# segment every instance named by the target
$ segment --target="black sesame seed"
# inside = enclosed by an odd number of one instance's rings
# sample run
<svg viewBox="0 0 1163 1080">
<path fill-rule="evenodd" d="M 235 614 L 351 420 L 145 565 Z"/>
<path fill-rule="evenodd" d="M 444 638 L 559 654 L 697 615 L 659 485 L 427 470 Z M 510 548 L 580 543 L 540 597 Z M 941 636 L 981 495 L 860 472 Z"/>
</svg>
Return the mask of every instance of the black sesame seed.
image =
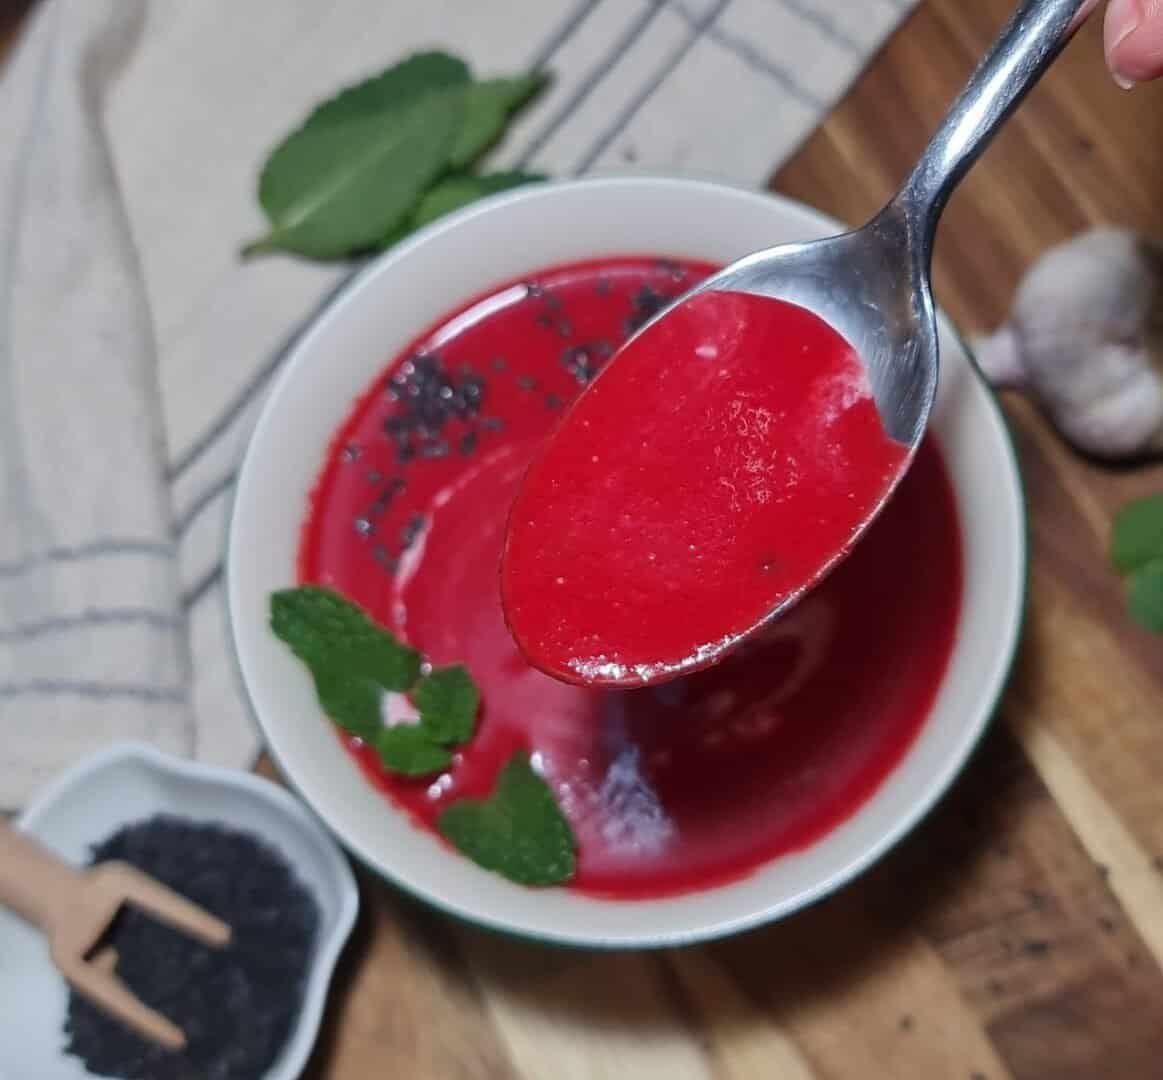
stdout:
<svg viewBox="0 0 1163 1080">
<path fill-rule="evenodd" d="M 1050 951 L 1051 945 L 1048 941 L 1036 939 L 1031 939 L 1023 942 L 1023 949 L 1027 955 L 1034 956 L 1040 956 L 1044 955 Z"/>
<path fill-rule="evenodd" d="M 425 516 L 418 513 L 413 515 L 403 527 L 400 534 L 402 547 L 406 549 L 412 545 L 424 529 L 426 522 Z"/>
<path fill-rule="evenodd" d="M 527 375 L 519 375 L 516 380 L 517 384 L 521 389 L 530 391 L 535 390 L 538 386 L 538 382 L 534 377 Z"/>
<path fill-rule="evenodd" d="M 915 1023 L 913 1016 L 910 1014 L 905 1014 L 900 1017 L 898 1024 L 901 1031 L 907 1032 L 913 1030 Z"/>
<path fill-rule="evenodd" d="M 556 325 L 556 330 L 560 337 L 567 338 L 571 337 L 573 333 L 573 325 L 567 320 L 560 320 Z"/>
<path fill-rule="evenodd" d="M 508 365 L 506 359 L 503 357 L 495 357 L 492 361 L 493 370 L 502 371 L 506 370 Z"/>
<path fill-rule="evenodd" d="M 612 281 L 607 277 L 599 277 L 595 284 L 595 291 L 597 295 L 604 296 L 610 294 L 612 287 Z"/>
<path fill-rule="evenodd" d="M 450 373 L 437 354 L 423 353 L 412 356 L 401 365 L 392 381 L 401 388 L 400 409 L 384 420 L 384 429 L 395 445 L 399 464 L 404 465 L 419 457 L 426 459 L 441 458 L 452 451 L 447 439 L 442 437 L 447 424 L 454 419 L 467 420 L 478 414 L 486 395 L 486 380 L 468 364 L 461 365 L 457 374 Z"/>
<path fill-rule="evenodd" d="M 992 997 L 999 997 L 1003 995 L 1005 991 L 1004 984 L 998 979 L 992 978 L 987 981 L 987 988 Z"/>
<path fill-rule="evenodd" d="M 556 394 L 549 393 L 545 395 L 545 399 L 544 399 L 546 407 L 552 410 L 556 410 L 560 408 L 562 404 L 562 399 Z"/>
<path fill-rule="evenodd" d="M 1097 921 L 1100 928 L 1107 933 L 1114 933 L 1117 929 L 1115 921 L 1108 916 L 1100 916 Z"/>
<path fill-rule="evenodd" d="M 357 533 L 362 536 L 369 536 L 374 530 L 374 523 L 366 517 L 355 518 L 354 526 Z"/>
<path fill-rule="evenodd" d="M 474 431 L 467 431 L 461 437 L 459 443 L 459 449 L 461 454 L 465 456 L 469 456 L 476 450 L 479 440 L 478 434 Z"/>
<path fill-rule="evenodd" d="M 343 448 L 341 456 L 343 461 L 348 462 L 352 462 L 358 460 L 361 454 L 361 447 L 356 444 L 349 444 Z"/>
<path fill-rule="evenodd" d="M 398 568 L 398 560 L 390 555 L 386 548 L 381 545 L 377 545 L 373 550 L 373 556 L 377 562 L 390 573 L 395 573 Z"/>
<path fill-rule="evenodd" d="M 377 470 L 369 470 L 367 474 L 367 482 L 373 485 L 377 485 L 383 482 L 384 476 Z"/>
<path fill-rule="evenodd" d="M 489 416 L 481 419 L 480 425 L 483 430 L 498 432 L 504 430 L 505 423 L 502 417 Z"/>
<path fill-rule="evenodd" d="M 626 321 L 626 329 L 628 334 L 636 331 L 668 305 L 673 298 L 649 286 L 643 286 L 632 298 L 633 314 Z"/>
</svg>

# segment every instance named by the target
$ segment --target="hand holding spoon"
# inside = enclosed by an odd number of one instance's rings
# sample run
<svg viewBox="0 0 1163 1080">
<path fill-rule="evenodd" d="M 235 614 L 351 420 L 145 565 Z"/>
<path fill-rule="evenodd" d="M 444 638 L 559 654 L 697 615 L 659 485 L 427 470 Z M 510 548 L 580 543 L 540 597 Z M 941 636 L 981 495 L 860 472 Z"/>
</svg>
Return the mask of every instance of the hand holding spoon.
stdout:
<svg viewBox="0 0 1163 1080">
<path fill-rule="evenodd" d="M 1023 0 L 895 198 L 864 228 L 823 241 L 779 246 L 741 259 L 682 296 L 634 335 L 571 409 L 526 476 L 511 513 L 502 566 L 502 592 L 509 628 L 532 665 L 566 681 L 617 686 L 654 684 L 710 665 L 770 623 L 840 562 L 883 508 L 913 459 L 935 398 L 939 356 L 930 271 L 935 228 L 951 193 L 1017 105 L 1059 54 L 1090 7 L 1085 0 Z"/>
</svg>

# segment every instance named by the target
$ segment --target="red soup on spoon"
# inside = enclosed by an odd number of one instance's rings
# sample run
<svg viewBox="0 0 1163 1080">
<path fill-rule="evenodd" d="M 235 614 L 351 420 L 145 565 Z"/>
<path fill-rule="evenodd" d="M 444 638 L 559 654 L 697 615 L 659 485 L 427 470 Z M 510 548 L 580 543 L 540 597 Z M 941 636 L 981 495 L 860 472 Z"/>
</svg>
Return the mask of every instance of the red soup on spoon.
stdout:
<svg viewBox="0 0 1163 1080">
<path fill-rule="evenodd" d="M 632 340 L 574 405 L 527 473 L 511 512 L 502 566 L 502 595 L 510 629 L 531 664 L 565 681 L 625 686 L 659 681 L 712 663 L 837 562 L 889 492 L 909 452 L 884 431 L 864 366 L 847 341 L 816 315 L 791 303 L 739 292 L 710 291 L 686 299 Z"/>
</svg>

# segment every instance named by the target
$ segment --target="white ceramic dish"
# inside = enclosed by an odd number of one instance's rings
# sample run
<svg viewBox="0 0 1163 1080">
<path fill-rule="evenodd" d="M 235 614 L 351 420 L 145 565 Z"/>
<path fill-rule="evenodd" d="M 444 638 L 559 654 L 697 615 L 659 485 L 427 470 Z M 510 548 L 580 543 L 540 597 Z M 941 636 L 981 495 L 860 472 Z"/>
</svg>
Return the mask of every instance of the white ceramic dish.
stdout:
<svg viewBox="0 0 1163 1080">
<path fill-rule="evenodd" d="M 660 946 L 712 938 L 783 916 L 830 892 L 872 864 L 928 811 L 961 769 L 986 726 L 1003 687 L 1017 643 L 1024 604 L 1026 549 L 1024 502 L 1012 446 L 998 407 L 947 320 L 942 321 L 943 374 L 932 424 L 955 485 L 964 535 L 965 597 L 954 656 L 929 722 L 898 768 L 854 816 L 809 849 L 778 859 L 744 880 L 717 889 L 669 899 L 628 903 L 591 898 L 566 890 L 528 891 L 487 873 L 416 828 L 364 780 L 320 714 L 307 673 L 267 628 L 268 596 L 295 581 L 296 546 L 308 496 L 334 432 L 357 397 L 392 356 L 427 325 L 487 287 L 555 263 L 610 254 L 659 254 L 728 262 L 761 246 L 837 232 L 837 223 L 788 200 L 711 183 L 670 179 L 630 178 L 581 181 L 527 188 L 474 206 L 437 223 L 374 262 L 347 287 L 300 340 L 267 400 L 240 471 L 228 553 L 228 605 L 242 674 L 265 739 L 289 780 L 353 852 L 392 881 L 453 914 L 499 929 L 568 944 L 605 947 Z"/>
<path fill-rule="evenodd" d="M 173 759 L 143 745 L 121 744 L 92 757 L 56 780 L 27 808 L 16 824 L 71 862 L 84 864 L 89 848 L 125 824 L 164 812 L 250 831 L 281 853 L 316 899 L 320 910 L 319 932 L 299 1020 L 279 1058 L 260 1080 L 295 1080 L 303 1070 L 315 1041 L 335 964 L 355 921 L 359 895 L 351 868 L 329 834 L 299 802 L 276 785 L 253 775 Z M 63 1027 L 67 1004 L 66 986 L 51 964 L 43 936 L 6 911 L 0 910 L 0 1080 L 80 1080 L 91 1077 L 78 1060 L 64 1053 Z"/>
</svg>

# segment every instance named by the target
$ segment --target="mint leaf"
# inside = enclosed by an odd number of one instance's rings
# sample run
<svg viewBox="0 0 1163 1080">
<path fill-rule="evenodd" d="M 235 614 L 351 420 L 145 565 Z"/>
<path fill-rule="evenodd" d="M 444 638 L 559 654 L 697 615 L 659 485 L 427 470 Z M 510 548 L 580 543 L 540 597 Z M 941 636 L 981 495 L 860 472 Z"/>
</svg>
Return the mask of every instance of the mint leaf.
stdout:
<svg viewBox="0 0 1163 1080">
<path fill-rule="evenodd" d="M 284 141 L 270 156 L 260 178 L 259 199 L 273 228 L 266 236 L 244 247 L 244 255 L 283 250 L 318 259 L 334 258 L 375 246 L 416 204 L 427 187 L 445 170 L 464 115 L 464 93 L 456 87 L 425 93 L 383 114 L 357 109 L 343 120 L 337 111 L 327 114 L 326 122 L 310 121 Z"/>
<path fill-rule="evenodd" d="M 1136 570 L 1157 559 L 1163 558 L 1163 496 L 1153 496 L 1131 503 L 1120 511 L 1114 520 L 1111 550 L 1111 559 L 1116 569 L 1121 573 L 1126 574 Z"/>
<path fill-rule="evenodd" d="M 516 171 L 505 171 L 480 176 L 461 174 L 450 176 L 439 182 L 424 195 L 411 218 L 411 228 L 417 228 L 488 195 L 526 184 L 544 181 L 546 175 Z M 391 237 L 390 242 L 396 242 L 409 230 Z"/>
<path fill-rule="evenodd" d="M 391 727 L 381 729 L 373 742 L 382 763 L 389 770 L 406 776 L 417 777 L 441 771 L 452 763 L 452 755 L 448 750 L 432 741 L 419 724 L 398 724 Z"/>
<path fill-rule="evenodd" d="M 1128 609 L 1133 619 L 1147 629 L 1157 633 L 1163 632 L 1163 557 L 1140 567 L 1133 572 L 1128 580 Z"/>
<path fill-rule="evenodd" d="M 413 687 L 420 675 L 420 655 L 366 617 L 360 608 L 333 591 L 316 585 L 275 592 L 270 598 L 270 625 L 275 634 L 312 672 L 321 707 L 334 721 L 352 733 L 370 742 L 382 728 L 380 702 L 383 691 L 405 692 Z"/>
<path fill-rule="evenodd" d="M 321 669 L 312 674 L 319 703 L 324 712 L 348 732 L 367 742 L 372 742 L 383 728 L 381 704 L 382 693 L 381 688 L 374 680 L 366 677 L 333 672 Z"/>
<path fill-rule="evenodd" d="M 427 737 L 434 743 L 448 745 L 464 743 L 472 736 L 479 704 L 479 693 L 467 669 L 459 664 L 434 670 L 420 682 L 413 694 L 413 701 L 420 714 L 420 725 Z"/>
<path fill-rule="evenodd" d="M 517 77 L 493 79 L 471 84 L 465 90 L 465 108 L 460 130 L 450 152 L 449 161 L 452 168 L 458 169 L 470 164 L 495 142 L 505 128 L 510 114 L 537 94 L 547 83 L 547 77 L 542 73 L 531 73 Z"/>
<path fill-rule="evenodd" d="M 559 884 L 574 877 L 576 840 L 547 783 L 533 771 L 527 754 L 517 753 L 502 769 L 493 795 L 485 801 L 465 799 L 453 803 L 438 818 L 438 828 L 447 840 L 479 865 L 520 884 L 539 886 Z"/>
<path fill-rule="evenodd" d="M 364 114 L 384 114 L 430 92 L 468 84 L 471 79 L 469 68 L 463 60 L 444 52 L 430 51 L 413 54 L 375 76 L 345 89 L 315 108 L 309 115 L 303 127 L 346 121 L 353 116 Z"/>
</svg>

